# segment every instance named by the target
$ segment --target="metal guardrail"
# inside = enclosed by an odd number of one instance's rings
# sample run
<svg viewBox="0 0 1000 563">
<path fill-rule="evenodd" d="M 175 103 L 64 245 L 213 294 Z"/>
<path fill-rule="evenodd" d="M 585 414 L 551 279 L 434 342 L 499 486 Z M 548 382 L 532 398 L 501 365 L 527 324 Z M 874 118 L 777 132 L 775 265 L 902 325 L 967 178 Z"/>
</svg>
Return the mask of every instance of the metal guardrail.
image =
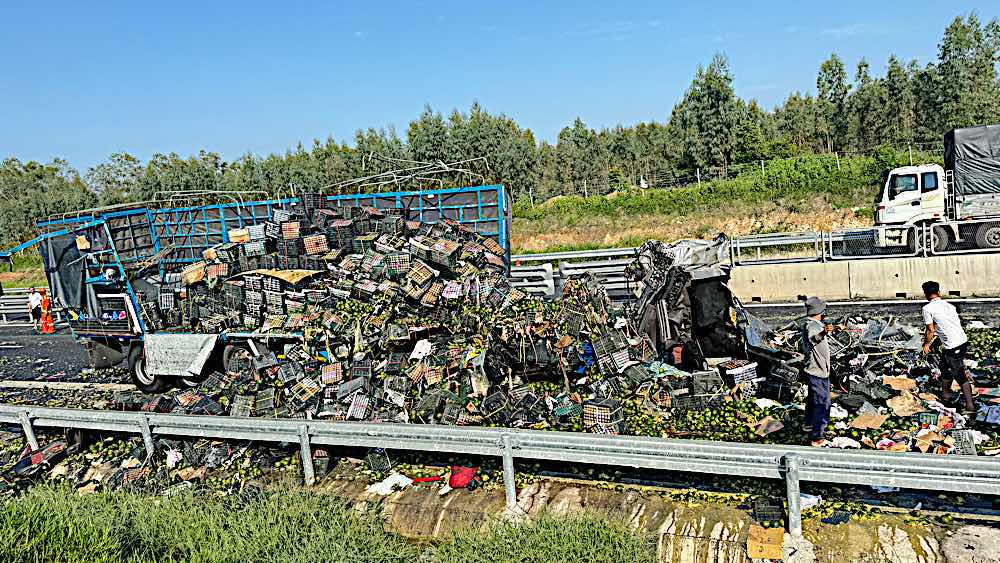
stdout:
<svg viewBox="0 0 1000 563">
<path fill-rule="evenodd" d="M 32 326 L 29 313 L 27 306 L 27 288 L 4 288 L 4 295 L 0 296 L 0 325 L 11 327 L 27 327 Z M 54 309 L 53 313 L 56 324 L 62 324 L 62 318 L 58 309 Z"/>
<path fill-rule="evenodd" d="M 868 228 L 850 229 L 828 232 L 778 233 L 731 238 L 729 264 L 734 267 L 749 265 L 765 265 L 789 263 L 841 261 L 868 259 L 945 256 L 945 255 L 996 252 L 1000 249 L 986 249 L 950 248 L 935 251 L 935 226 L 902 226 L 895 229 L 900 232 L 904 231 L 912 244 L 886 247 L 877 247 L 877 230 Z M 624 276 L 624 267 L 638 250 L 634 247 L 622 248 L 513 255 L 512 262 L 511 279 L 520 287 L 540 296 L 551 297 L 558 295 L 564 279 L 571 274 L 594 273 L 608 289 L 614 300 L 629 300 L 632 286 Z M 542 283 L 536 278 L 526 277 L 521 274 L 543 264 L 554 264 L 552 285 Z M 1000 221 L 993 220 L 982 223 L 1000 228 Z M 548 287 L 554 287 L 554 293 L 545 293 Z"/>
<path fill-rule="evenodd" d="M 789 531 L 801 534 L 799 481 L 964 492 L 1000 495 L 1000 461 L 980 457 L 870 451 L 846 451 L 794 446 L 766 445 L 509 429 L 288 419 L 270 419 L 69 409 L 0 404 L 0 423 L 20 425 L 31 448 L 39 449 L 34 428 L 74 428 L 141 435 L 150 455 L 155 451 L 155 435 L 180 437 L 299 443 L 305 483 L 311 484 L 316 480 L 312 460 L 312 445 L 382 448 L 502 457 L 507 508 L 512 515 L 517 509 L 513 462 L 516 458 L 785 480 L 789 511 Z"/>
</svg>

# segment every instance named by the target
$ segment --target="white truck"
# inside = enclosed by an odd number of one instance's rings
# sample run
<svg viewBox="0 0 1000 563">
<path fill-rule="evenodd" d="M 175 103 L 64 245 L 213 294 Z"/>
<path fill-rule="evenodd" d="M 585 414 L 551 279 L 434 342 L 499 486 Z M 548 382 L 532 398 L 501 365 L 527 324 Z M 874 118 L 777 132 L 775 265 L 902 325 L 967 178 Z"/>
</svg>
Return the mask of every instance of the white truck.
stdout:
<svg viewBox="0 0 1000 563">
<path fill-rule="evenodd" d="M 905 246 L 914 252 L 929 250 L 936 252 L 958 249 L 1000 249 L 1000 125 L 988 125 L 951 130 L 944 136 L 945 166 L 926 164 L 896 168 L 886 174 L 882 188 L 875 201 L 875 245 L 886 250 Z"/>
</svg>

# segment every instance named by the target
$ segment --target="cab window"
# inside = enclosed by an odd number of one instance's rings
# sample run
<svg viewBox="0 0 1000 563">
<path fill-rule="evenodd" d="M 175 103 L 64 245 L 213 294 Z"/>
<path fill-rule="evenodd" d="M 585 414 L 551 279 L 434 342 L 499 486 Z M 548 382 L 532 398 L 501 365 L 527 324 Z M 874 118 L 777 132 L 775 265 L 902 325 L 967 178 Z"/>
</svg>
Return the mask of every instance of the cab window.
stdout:
<svg viewBox="0 0 1000 563">
<path fill-rule="evenodd" d="M 921 175 L 921 186 L 922 193 L 933 191 L 938 188 L 938 176 L 936 172 L 926 172 Z"/>
<path fill-rule="evenodd" d="M 894 175 L 890 177 L 889 186 L 889 196 L 890 200 L 904 193 L 917 191 L 918 187 L 916 174 L 908 174 L 904 175 Z"/>
</svg>

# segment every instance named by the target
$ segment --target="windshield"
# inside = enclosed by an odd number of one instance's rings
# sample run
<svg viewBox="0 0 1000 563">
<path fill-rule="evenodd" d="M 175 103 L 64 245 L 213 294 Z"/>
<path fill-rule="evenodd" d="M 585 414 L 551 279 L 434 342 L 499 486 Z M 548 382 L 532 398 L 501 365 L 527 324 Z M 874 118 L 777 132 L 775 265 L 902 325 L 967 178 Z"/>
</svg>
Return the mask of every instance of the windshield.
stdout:
<svg viewBox="0 0 1000 563">
<path fill-rule="evenodd" d="M 889 187 L 889 199 L 894 199 L 901 194 L 909 192 L 914 192 L 918 190 L 917 174 L 899 174 L 890 176 Z"/>
</svg>

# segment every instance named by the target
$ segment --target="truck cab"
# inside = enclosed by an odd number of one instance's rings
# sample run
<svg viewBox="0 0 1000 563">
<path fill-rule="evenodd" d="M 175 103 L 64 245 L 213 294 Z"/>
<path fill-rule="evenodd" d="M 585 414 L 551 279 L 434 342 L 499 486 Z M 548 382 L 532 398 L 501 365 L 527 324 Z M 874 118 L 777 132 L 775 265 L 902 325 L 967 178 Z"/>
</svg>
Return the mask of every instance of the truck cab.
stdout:
<svg viewBox="0 0 1000 563">
<path fill-rule="evenodd" d="M 875 226 L 888 225 L 912 225 L 924 222 L 940 222 L 947 218 L 946 201 L 947 190 L 945 172 L 942 166 L 935 164 L 924 164 L 893 169 L 886 175 L 884 183 L 875 203 Z"/>
</svg>

